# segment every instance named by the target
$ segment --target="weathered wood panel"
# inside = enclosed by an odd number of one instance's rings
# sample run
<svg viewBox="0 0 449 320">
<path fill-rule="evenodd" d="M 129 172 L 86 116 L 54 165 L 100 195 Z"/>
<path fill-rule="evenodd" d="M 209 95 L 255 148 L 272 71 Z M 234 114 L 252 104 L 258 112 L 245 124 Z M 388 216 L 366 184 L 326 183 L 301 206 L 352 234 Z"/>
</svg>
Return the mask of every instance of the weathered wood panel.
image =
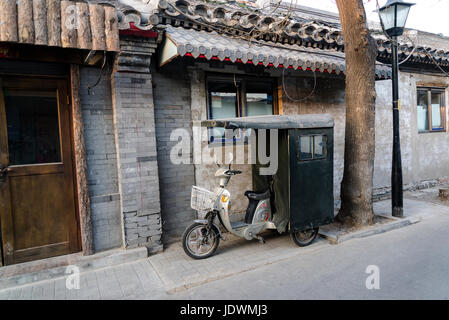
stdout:
<svg viewBox="0 0 449 320">
<path fill-rule="evenodd" d="M 47 16 L 48 38 L 48 46 L 61 46 L 61 0 L 47 0 Z"/>
<path fill-rule="evenodd" d="M 105 7 L 105 29 L 106 43 L 106 47 L 108 51 L 116 51 L 116 52 L 120 50 L 119 42 L 118 19 L 116 9 L 113 7 Z"/>
<path fill-rule="evenodd" d="M 62 14 L 61 19 L 61 42 L 63 47 L 73 48 L 77 48 L 77 24 L 78 16 L 76 7 L 76 3 L 72 1 L 66 1 L 62 0 L 61 3 L 61 10 Z"/>
<path fill-rule="evenodd" d="M 15 42 L 55 47 L 74 48 L 99 51 L 119 51 L 119 24 L 116 7 L 105 4 L 91 4 L 87 1 L 69 0 L 0 0 L 0 42 Z"/>
<path fill-rule="evenodd" d="M 105 11 L 103 6 L 94 4 L 89 4 L 90 19 L 92 34 L 92 50 L 101 51 L 106 50 L 105 35 Z"/>
<path fill-rule="evenodd" d="M 76 4 L 78 12 L 78 30 L 77 35 L 78 47 L 82 49 L 92 49 L 92 38 L 90 25 L 89 10 L 89 5 L 86 3 L 79 2 Z"/>
<path fill-rule="evenodd" d="M 33 10 L 33 4 L 32 0 L 20 0 L 17 2 L 18 28 L 18 34 L 19 42 L 24 43 L 34 43 L 34 33 Z"/>
<path fill-rule="evenodd" d="M 2 0 L 0 3 L 0 41 L 16 42 L 18 41 L 17 18 L 17 13 L 16 0 Z"/>
<path fill-rule="evenodd" d="M 48 45 L 47 24 L 47 15 L 46 0 L 33 0 L 33 18 L 34 22 L 35 40 L 35 45 Z"/>
<path fill-rule="evenodd" d="M 73 131 L 75 155 L 75 167 L 77 190 L 78 205 L 80 218 L 81 238 L 84 256 L 93 254 L 92 229 L 89 192 L 88 191 L 87 164 L 84 137 L 84 127 L 80 99 L 80 75 L 79 66 L 72 64 L 70 67 L 71 91 L 72 101 Z"/>
</svg>

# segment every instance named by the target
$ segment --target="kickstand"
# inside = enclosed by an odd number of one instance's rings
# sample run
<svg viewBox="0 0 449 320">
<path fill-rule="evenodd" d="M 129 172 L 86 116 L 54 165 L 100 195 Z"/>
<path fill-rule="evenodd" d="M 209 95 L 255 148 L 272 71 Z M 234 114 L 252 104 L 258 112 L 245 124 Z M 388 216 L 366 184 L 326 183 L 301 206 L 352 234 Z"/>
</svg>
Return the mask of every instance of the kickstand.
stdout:
<svg viewBox="0 0 449 320">
<path fill-rule="evenodd" d="M 264 238 L 260 236 L 256 236 L 256 239 L 258 239 L 259 243 L 264 244 L 265 244 L 265 239 Z"/>
</svg>

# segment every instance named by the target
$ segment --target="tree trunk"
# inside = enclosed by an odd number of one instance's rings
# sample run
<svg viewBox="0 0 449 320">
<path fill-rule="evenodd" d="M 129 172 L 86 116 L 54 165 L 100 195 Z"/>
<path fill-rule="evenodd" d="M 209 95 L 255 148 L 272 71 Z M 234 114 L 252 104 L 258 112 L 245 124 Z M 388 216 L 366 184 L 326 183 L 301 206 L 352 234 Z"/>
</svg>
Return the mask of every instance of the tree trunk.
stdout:
<svg viewBox="0 0 449 320">
<path fill-rule="evenodd" d="M 341 188 L 341 208 L 336 220 L 352 226 L 359 227 L 373 223 L 373 180 L 375 145 L 375 66 L 377 51 L 377 46 L 368 29 L 365 11 L 362 0 L 336 0 L 340 15 L 344 41 L 346 61 L 346 118 L 345 139 L 344 172 Z"/>
</svg>

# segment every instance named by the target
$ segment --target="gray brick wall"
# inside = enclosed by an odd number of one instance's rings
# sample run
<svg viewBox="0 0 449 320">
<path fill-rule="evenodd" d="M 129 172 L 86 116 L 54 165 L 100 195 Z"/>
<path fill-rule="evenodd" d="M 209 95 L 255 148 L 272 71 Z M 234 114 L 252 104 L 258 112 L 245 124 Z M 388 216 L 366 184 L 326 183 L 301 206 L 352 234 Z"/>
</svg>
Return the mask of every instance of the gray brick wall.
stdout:
<svg viewBox="0 0 449 320">
<path fill-rule="evenodd" d="M 157 154 L 159 166 L 160 192 L 162 215 L 164 222 L 164 242 L 171 242 L 180 238 L 186 226 L 191 223 L 195 213 L 190 208 L 190 197 L 191 187 L 194 183 L 194 166 L 184 164 L 176 165 L 171 163 L 170 158 L 170 148 L 178 142 L 170 141 L 170 134 L 173 129 L 180 128 L 185 128 L 191 132 L 190 83 L 187 73 L 183 67 L 173 63 L 163 67 L 160 72 L 153 68 L 152 70 L 153 78 L 156 127 Z"/>
<path fill-rule="evenodd" d="M 158 250 L 161 246 L 162 223 L 160 214 L 158 164 L 156 146 L 152 80 L 149 68 L 151 54 L 155 47 L 155 43 L 151 44 L 151 39 L 145 41 L 133 38 L 121 38 L 121 52 L 116 71 L 113 76 L 114 123 L 116 128 L 116 139 L 118 151 L 119 175 L 119 188 L 122 195 L 122 209 L 124 220 L 125 245 L 129 248 L 140 246 L 145 246 L 151 250 Z"/>
<path fill-rule="evenodd" d="M 89 96 L 87 87 L 97 81 L 100 72 L 99 68 L 87 67 L 81 67 L 80 74 L 81 101 L 85 131 L 85 139 L 87 159 L 89 193 L 91 198 L 91 210 L 93 233 L 93 243 L 95 252 L 122 246 L 122 230 L 120 206 L 120 197 L 118 185 L 117 162 L 117 154 L 115 145 L 114 128 L 113 122 L 110 77 L 104 75 L 96 87 L 92 89 Z"/>
</svg>

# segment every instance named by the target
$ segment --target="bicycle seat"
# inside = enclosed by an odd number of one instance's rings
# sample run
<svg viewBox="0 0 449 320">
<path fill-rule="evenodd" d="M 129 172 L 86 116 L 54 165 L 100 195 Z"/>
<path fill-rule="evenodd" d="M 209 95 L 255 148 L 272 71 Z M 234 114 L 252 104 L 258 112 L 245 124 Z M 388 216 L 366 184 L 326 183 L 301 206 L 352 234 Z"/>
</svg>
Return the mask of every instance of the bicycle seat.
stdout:
<svg viewBox="0 0 449 320">
<path fill-rule="evenodd" d="M 251 200 L 256 200 L 258 201 L 270 198 L 270 190 L 268 189 L 264 192 L 260 193 L 253 191 L 247 191 L 243 194 L 246 196 Z"/>
</svg>

